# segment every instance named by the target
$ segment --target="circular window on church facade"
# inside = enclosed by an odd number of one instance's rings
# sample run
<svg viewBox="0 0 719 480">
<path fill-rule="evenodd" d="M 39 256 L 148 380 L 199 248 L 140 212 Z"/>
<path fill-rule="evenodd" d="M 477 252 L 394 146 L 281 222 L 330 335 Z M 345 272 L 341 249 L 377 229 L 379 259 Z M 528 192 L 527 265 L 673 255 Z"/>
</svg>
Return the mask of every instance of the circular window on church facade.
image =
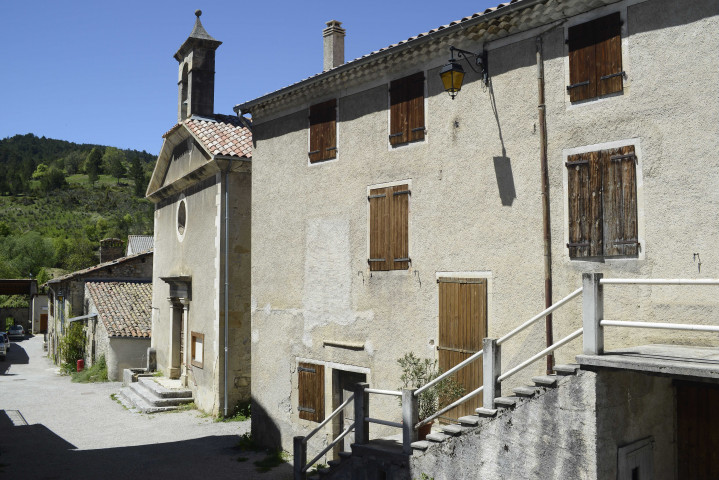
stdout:
<svg viewBox="0 0 719 480">
<path fill-rule="evenodd" d="M 179 203 L 177 211 L 177 231 L 180 242 L 183 238 L 186 230 L 187 212 L 186 204 L 186 200 L 183 198 Z"/>
</svg>

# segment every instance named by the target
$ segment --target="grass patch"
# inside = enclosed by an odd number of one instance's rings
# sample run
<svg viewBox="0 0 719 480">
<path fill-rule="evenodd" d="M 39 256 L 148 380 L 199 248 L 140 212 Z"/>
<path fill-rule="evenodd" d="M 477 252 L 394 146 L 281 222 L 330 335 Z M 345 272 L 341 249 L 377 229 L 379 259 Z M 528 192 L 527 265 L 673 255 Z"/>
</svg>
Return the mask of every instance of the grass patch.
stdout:
<svg viewBox="0 0 719 480">
<path fill-rule="evenodd" d="M 263 448 L 257 445 L 252 438 L 251 433 L 247 432 L 239 437 L 238 441 L 236 445 L 237 448 L 243 451 L 255 451 L 255 452 L 263 450 Z"/>
<path fill-rule="evenodd" d="M 110 398 L 114 401 L 120 405 L 126 410 L 128 410 L 128 409 L 125 405 L 119 398 L 117 394 L 110 394 Z"/>
<path fill-rule="evenodd" d="M 277 451 L 272 451 L 267 454 L 266 457 L 261 460 L 254 462 L 257 472 L 262 473 L 267 472 L 276 467 L 286 462 L 289 458 L 289 454 L 281 450 L 275 450 Z"/>
<path fill-rule="evenodd" d="M 238 402 L 235 407 L 234 412 L 231 416 L 225 417 L 218 416 L 215 420 L 215 422 L 232 422 L 245 421 L 251 418 L 250 412 L 251 408 L 249 402 Z"/>
<path fill-rule="evenodd" d="M 104 355 L 100 357 L 96 363 L 80 372 L 72 373 L 72 381 L 78 383 L 88 383 L 105 382 L 109 381 L 107 371 L 107 367 Z"/>
</svg>

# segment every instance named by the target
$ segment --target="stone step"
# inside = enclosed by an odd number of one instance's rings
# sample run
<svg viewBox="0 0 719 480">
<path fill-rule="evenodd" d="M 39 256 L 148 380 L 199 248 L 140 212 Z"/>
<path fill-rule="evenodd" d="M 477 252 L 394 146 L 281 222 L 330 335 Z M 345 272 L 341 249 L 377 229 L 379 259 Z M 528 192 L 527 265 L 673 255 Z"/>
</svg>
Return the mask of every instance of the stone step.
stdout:
<svg viewBox="0 0 719 480">
<path fill-rule="evenodd" d="M 478 416 L 474 415 L 467 415 L 469 416 L 465 416 L 458 418 L 458 420 L 461 425 L 471 427 L 477 426 L 478 425 L 480 420 Z"/>
<path fill-rule="evenodd" d="M 532 397 L 538 393 L 537 387 L 533 386 L 519 386 L 521 387 L 514 388 L 513 391 L 517 396 L 528 397 Z"/>
<path fill-rule="evenodd" d="M 192 391 L 185 388 L 166 388 L 165 386 L 161 385 L 152 377 L 139 377 L 137 383 L 151 391 L 158 397 L 163 398 L 192 398 Z"/>
<path fill-rule="evenodd" d="M 352 453 L 348 451 L 342 451 L 338 453 L 341 460 L 345 460 L 350 458 L 352 457 Z"/>
<path fill-rule="evenodd" d="M 175 407 L 192 402 L 192 397 L 160 397 L 156 395 L 155 391 L 150 389 L 146 385 L 139 382 L 135 382 L 128 387 L 137 394 L 145 399 L 147 403 L 155 406 L 156 407 Z"/>
<path fill-rule="evenodd" d="M 497 413 L 497 409 L 491 409 L 483 407 L 480 407 L 475 410 L 476 414 L 481 417 L 494 417 Z"/>
<path fill-rule="evenodd" d="M 442 432 L 448 435 L 453 436 L 457 436 L 462 434 L 465 429 L 459 425 L 455 425 L 453 424 L 451 425 L 446 425 L 441 428 Z"/>
<path fill-rule="evenodd" d="M 452 438 L 451 436 L 443 433 L 438 432 L 434 432 L 427 435 L 426 440 L 437 443 L 441 443 L 450 438 Z"/>
<path fill-rule="evenodd" d="M 495 406 L 502 408 L 510 408 L 514 407 L 517 403 L 519 397 L 513 396 L 506 397 L 498 397 L 494 399 Z"/>
<path fill-rule="evenodd" d="M 340 464 L 340 460 L 331 460 L 327 463 L 330 468 L 337 466 Z"/>
<path fill-rule="evenodd" d="M 119 397 L 124 405 L 131 410 L 138 410 L 144 413 L 154 413 L 172 410 L 176 409 L 176 406 L 156 406 L 147 401 L 144 397 L 140 396 L 135 390 L 129 387 L 121 388 Z"/>
<path fill-rule="evenodd" d="M 554 370 L 557 375 L 575 375 L 579 369 L 579 364 L 561 364 L 559 365 L 555 365 Z"/>
<path fill-rule="evenodd" d="M 430 445 L 431 444 L 427 441 L 425 440 L 422 440 L 411 443 L 411 447 L 416 450 L 424 451 L 428 449 Z"/>
<path fill-rule="evenodd" d="M 557 375 L 546 375 L 540 376 L 532 377 L 532 380 L 536 385 L 546 387 L 552 387 L 556 386 L 558 379 Z"/>
<path fill-rule="evenodd" d="M 321 467 L 316 470 L 319 475 L 320 478 L 324 477 L 330 474 L 330 473 L 332 469 L 330 468 L 325 468 Z"/>
</svg>

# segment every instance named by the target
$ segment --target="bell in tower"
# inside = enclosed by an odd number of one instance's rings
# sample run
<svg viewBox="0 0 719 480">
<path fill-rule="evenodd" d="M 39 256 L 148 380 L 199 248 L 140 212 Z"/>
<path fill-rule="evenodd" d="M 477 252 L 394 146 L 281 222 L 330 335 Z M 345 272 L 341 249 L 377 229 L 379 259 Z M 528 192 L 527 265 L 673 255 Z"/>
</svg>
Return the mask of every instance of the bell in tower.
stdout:
<svg viewBox="0 0 719 480">
<path fill-rule="evenodd" d="M 208 117 L 213 115 L 214 103 L 215 51 L 222 42 L 215 39 L 207 33 L 200 21 L 201 10 L 197 10 L 195 14 L 197 18 L 193 29 L 190 35 L 173 57 L 179 62 L 178 103 L 178 123 L 192 116 Z"/>
</svg>

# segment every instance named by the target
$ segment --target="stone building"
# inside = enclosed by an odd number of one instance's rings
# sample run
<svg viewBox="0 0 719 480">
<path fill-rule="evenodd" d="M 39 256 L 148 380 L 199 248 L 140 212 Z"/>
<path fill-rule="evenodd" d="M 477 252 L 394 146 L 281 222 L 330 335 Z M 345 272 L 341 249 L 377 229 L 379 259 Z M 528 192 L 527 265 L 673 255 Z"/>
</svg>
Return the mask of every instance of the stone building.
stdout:
<svg viewBox="0 0 719 480">
<path fill-rule="evenodd" d="M 85 287 L 86 309 L 86 365 L 91 366 L 104 355 L 107 366 L 108 378 L 112 381 L 123 381 L 123 369 L 136 368 L 143 368 L 147 366 L 147 352 L 151 342 L 151 310 L 152 286 L 151 282 L 87 281 Z"/>
<path fill-rule="evenodd" d="M 582 273 L 599 272 L 608 277 L 651 278 L 709 278 L 717 276 L 719 190 L 716 153 L 719 148 L 719 56 L 719 5 L 716 1 L 624 0 L 514 0 L 344 63 L 333 54 L 321 73 L 235 107 L 239 114 L 252 114 L 254 140 L 252 183 L 252 329 L 253 435 L 256 440 L 291 450 L 294 435 L 305 435 L 346 399 L 352 384 L 364 380 L 376 389 L 395 390 L 401 385 L 397 358 L 408 352 L 437 359 L 445 370 L 481 349 L 484 337 L 498 338 L 582 286 Z M 696 324 L 717 325 L 716 290 L 641 286 L 611 289 L 605 317 L 643 322 L 689 318 Z M 512 368 L 550 343 L 581 327 L 582 303 L 573 303 L 553 315 L 553 324 L 538 323 L 502 346 L 502 368 Z M 714 337 L 688 332 L 620 329 L 607 331 L 607 347 L 657 343 L 716 346 Z M 451 57 L 467 72 L 455 99 L 446 93 L 439 74 Z M 376 396 L 371 417 L 400 422 L 396 398 Z M 352 421 L 348 417 L 328 424 L 310 449 L 317 451 Z M 569 363 L 583 350 L 578 338 L 557 351 L 554 363 Z M 330 21 L 324 38 L 342 43 L 343 29 Z M 482 384 L 481 370 L 460 379 L 470 391 Z M 547 371 L 544 358 L 531 366 L 526 377 Z M 372 437 L 397 432 L 391 428 L 372 424 Z M 637 431 L 612 441 L 630 442 Z"/>
<path fill-rule="evenodd" d="M 158 369 L 171 378 L 178 378 L 193 390 L 195 402 L 200 409 L 215 414 L 231 414 L 237 403 L 250 400 L 250 179 L 251 135 L 248 121 L 238 117 L 213 113 L 215 49 L 222 43 L 209 36 L 200 21 L 201 11 L 196 11 L 197 19 L 190 35 L 174 56 L 179 63 L 178 123 L 164 135 L 164 142 L 147 191 L 147 198 L 155 203 L 152 344 L 156 350 Z"/>
<path fill-rule="evenodd" d="M 59 363 L 58 348 L 59 342 L 73 318 L 85 316 L 86 310 L 85 283 L 89 281 L 151 281 L 153 269 L 153 252 L 150 251 L 117 259 L 49 280 L 46 284 L 48 288 L 48 308 L 47 331 L 48 353 L 55 363 Z"/>
</svg>

